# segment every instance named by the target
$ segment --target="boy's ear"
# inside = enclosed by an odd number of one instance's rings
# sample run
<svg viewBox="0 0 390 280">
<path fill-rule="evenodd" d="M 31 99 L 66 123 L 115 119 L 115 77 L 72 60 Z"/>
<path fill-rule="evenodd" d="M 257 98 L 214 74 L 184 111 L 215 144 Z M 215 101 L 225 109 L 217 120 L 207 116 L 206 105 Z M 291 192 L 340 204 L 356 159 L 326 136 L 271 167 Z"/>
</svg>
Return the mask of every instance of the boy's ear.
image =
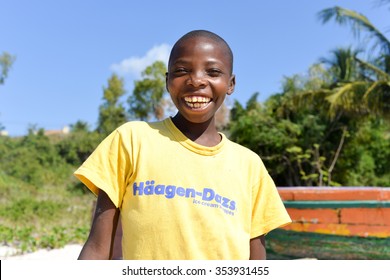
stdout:
<svg viewBox="0 0 390 280">
<path fill-rule="evenodd" d="M 165 75 L 165 85 L 167 92 L 169 92 L 168 87 L 168 72 L 166 72 Z"/>
<path fill-rule="evenodd" d="M 234 91 L 235 87 L 235 76 L 233 73 L 231 77 L 230 77 L 228 90 L 227 95 L 231 95 Z"/>
</svg>

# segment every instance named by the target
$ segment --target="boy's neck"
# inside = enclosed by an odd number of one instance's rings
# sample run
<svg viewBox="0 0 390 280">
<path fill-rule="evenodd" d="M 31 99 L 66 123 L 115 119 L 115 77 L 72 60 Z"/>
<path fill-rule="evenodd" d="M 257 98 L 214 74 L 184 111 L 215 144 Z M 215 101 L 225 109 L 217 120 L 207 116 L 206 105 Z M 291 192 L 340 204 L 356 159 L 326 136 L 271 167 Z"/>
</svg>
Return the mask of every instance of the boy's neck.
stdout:
<svg viewBox="0 0 390 280">
<path fill-rule="evenodd" d="M 193 123 L 188 121 L 184 117 L 177 113 L 172 119 L 173 122 L 178 129 L 188 138 L 194 142 L 200 145 L 211 147 L 215 146 L 219 144 L 221 140 L 221 136 L 218 132 L 215 126 L 214 117 L 206 122 L 202 123 Z"/>
</svg>

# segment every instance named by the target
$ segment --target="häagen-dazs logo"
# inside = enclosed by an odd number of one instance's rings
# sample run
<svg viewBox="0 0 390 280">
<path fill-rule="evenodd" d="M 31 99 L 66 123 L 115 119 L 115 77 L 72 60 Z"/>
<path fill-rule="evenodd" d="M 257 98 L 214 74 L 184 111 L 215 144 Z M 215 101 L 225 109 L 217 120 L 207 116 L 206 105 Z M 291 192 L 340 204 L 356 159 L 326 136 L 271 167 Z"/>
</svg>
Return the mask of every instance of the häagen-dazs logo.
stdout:
<svg viewBox="0 0 390 280">
<path fill-rule="evenodd" d="M 185 188 L 180 186 L 159 184 L 155 184 L 155 180 L 151 180 L 143 182 L 133 182 L 133 195 L 138 196 L 161 195 L 168 199 L 172 199 L 176 197 L 192 198 L 194 204 L 213 208 L 217 208 L 222 209 L 225 213 L 230 215 L 234 215 L 234 212 L 237 208 L 236 202 L 215 192 L 212 188 L 204 188 L 200 191 L 193 188 Z"/>
</svg>

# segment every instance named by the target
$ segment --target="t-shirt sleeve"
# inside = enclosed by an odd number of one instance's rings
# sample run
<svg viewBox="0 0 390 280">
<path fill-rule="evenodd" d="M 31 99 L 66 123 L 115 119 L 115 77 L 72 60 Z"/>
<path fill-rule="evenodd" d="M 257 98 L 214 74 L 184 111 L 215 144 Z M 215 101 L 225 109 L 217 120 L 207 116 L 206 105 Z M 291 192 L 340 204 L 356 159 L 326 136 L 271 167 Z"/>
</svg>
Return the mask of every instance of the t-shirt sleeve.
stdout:
<svg viewBox="0 0 390 280">
<path fill-rule="evenodd" d="M 116 207 L 120 207 L 126 186 L 126 182 L 128 177 L 131 172 L 131 166 L 130 157 L 120 133 L 116 130 L 115 130 L 101 142 L 91 155 L 87 159 L 73 174 L 92 191 L 96 196 L 99 189 L 103 190 L 109 197 Z"/>
<path fill-rule="evenodd" d="M 263 175 L 259 182 L 252 190 L 252 216 L 251 239 L 266 234 L 274 229 L 281 227 L 291 222 L 290 216 L 289 216 L 281 198 L 273 181 L 264 167 Z"/>
</svg>

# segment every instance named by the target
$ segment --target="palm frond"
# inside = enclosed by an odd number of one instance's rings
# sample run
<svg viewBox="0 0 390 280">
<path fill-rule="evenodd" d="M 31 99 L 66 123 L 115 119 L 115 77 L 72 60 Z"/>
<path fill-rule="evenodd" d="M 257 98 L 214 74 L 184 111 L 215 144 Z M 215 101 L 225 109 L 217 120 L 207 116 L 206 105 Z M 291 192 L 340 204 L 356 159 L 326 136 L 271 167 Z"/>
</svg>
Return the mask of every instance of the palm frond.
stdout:
<svg viewBox="0 0 390 280">
<path fill-rule="evenodd" d="M 323 25 L 333 19 L 341 25 L 350 25 L 355 36 L 359 37 L 362 30 L 367 31 L 370 37 L 375 39 L 374 48 L 378 46 L 388 54 L 390 54 L 390 42 L 388 38 L 383 34 L 363 15 L 354 11 L 335 6 L 336 7 L 328 8 L 323 10 L 318 13 L 318 18 L 322 21 Z"/>
<path fill-rule="evenodd" d="M 384 80 L 375 82 L 368 88 L 363 97 L 364 102 L 365 102 L 370 110 L 371 111 L 376 114 L 381 115 L 387 118 L 390 118 L 390 81 L 382 81 Z"/>
<path fill-rule="evenodd" d="M 334 89 L 332 94 L 331 94 L 325 98 L 330 104 L 329 114 L 334 117 L 340 109 L 341 110 L 347 112 L 365 113 L 366 111 L 363 102 L 362 103 L 363 96 L 367 89 L 368 83 L 364 81 L 358 81 L 356 82 L 351 82 L 343 85 Z"/>
<path fill-rule="evenodd" d="M 355 58 L 358 63 L 365 68 L 366 68 L 372 71 L 377 75 L 379 80 L 381 80 L 390 81 L 390 74 L 388 73 L 387 73 L 378 67 L 374 65 L 373 64 L 362 60 L 358 58 Z"/>
</svg>

